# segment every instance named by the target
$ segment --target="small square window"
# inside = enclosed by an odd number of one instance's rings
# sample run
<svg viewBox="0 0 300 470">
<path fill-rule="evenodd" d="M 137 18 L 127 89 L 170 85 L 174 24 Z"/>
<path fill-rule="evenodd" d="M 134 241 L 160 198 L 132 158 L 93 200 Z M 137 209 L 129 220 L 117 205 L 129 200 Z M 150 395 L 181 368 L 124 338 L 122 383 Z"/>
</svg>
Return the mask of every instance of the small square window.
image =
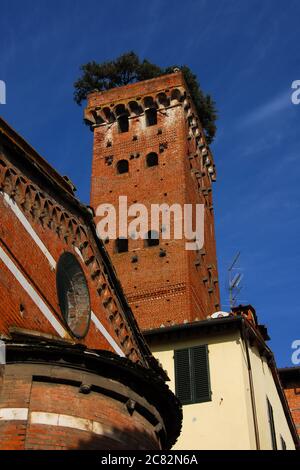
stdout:
<svg viewBox="0 0 300 470">
<path fill-rule="evenodd" d="M 128 252 L 128 239 L 126 238 L 118 238 L 115 243 L 116 251 L 117 253 L 121 253 Z"/>
</svg>

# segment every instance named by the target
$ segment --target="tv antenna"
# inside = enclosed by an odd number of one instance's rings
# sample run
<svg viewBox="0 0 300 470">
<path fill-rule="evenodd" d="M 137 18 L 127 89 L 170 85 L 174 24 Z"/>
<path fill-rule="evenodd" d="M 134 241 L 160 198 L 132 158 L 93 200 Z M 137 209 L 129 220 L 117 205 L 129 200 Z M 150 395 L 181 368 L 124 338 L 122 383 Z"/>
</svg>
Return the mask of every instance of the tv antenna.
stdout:
<svg viewBox="0 0 300 470">
<path fill-rule="evenodd" d="M 228 270 L 229 292 L 229 303 L 231 310 L 236 304 L 236 302 L 239 294 L 243 287 L 241 284 L 242 278 L 243 280 L 244 275 L 241 271 L 241 267 L 238 267 L 238 263 L 240 256 L 240 252 L 238 252 L 234 258 Z"/>
</svg>

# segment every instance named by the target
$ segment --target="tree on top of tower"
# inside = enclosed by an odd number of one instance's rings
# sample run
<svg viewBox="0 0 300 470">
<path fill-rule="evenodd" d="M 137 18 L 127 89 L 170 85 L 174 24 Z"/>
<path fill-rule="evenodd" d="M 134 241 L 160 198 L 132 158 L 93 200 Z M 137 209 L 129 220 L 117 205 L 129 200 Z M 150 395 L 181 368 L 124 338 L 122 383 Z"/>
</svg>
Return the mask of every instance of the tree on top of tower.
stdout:
<svg viewBox="0 0 300 470">
<path fill-rule="evenodd" d="M 91 91 L 97 90 L 102 91 L 136 82 L 153 78 L 174 72 L 175 67 L 181 70 L 183 74 L 188 87 L 207 138 L 208 144 L 213 141 L 216 131 L 216 125 L 217 113 L 215 104 L 210 95 L 206 95 L 201 89 L 196 76 L 187 65 L 162 68 L 152 63 L 145 59 L 143 61 L 132 51 L 119 56 L 116 60 L 99 63 L 93 61 L 81 66 L 82 75 L 74 84 L 74 99 L 79 106 Z"/>
</svg>

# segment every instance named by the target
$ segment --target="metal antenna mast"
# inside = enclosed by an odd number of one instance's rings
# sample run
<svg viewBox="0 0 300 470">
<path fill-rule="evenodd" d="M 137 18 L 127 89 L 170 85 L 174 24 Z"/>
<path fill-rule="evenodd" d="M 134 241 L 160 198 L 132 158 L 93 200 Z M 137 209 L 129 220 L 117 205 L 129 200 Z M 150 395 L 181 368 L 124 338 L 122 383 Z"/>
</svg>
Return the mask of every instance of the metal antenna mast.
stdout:
<svg viewBox="0 0 300 470">
<path fill-rule="evenodd" d="M 237 267 L 237 263 L 240 257 L 240 252 L 238 252 L 236 256 L 234 258 L 228 270 L 229 288 L 229 300 L 230 308 L 232 309 L 235 305 L 238 295 L 244 286 L 240 286 L 240 284 L 242 280 L 244 275 L 240 272 L 235 272 L 237 271 L 241 271 L 241 268 Z"/>
</svg>

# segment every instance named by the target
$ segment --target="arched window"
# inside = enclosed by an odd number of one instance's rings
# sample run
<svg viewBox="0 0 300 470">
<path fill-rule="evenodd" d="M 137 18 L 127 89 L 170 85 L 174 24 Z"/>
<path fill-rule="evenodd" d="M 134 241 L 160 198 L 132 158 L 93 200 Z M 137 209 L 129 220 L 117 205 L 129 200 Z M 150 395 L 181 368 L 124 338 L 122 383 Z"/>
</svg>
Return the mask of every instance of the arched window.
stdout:
<svg viewBox="0 0 300 470">
<path fill-rule="evenodd" d="M 152 126 L 157 124 L 157 112 L 156 108 L 152 107 L 145 110 L 146 123 L 146 126 Z"/>
<path fill-rule="evenodd" d="M 154 152 L 150 152 L 146 157 L 146 166 L 149 167 L 157 166 L 158 164 L 158 155 Z"/>
<path fill-rule="evenodd" d="M 117 253 L 121 253 L 128 252 L 128 239 L 119 237 L 121 238 L 117 238 L 116 241 L 115 245 L 116 247 L 116 251 Z"/>
<path fill-rule="evenodd" d="M 136 101 L 130 101 L 128 105 L 130 109 L 130 111 L 136 115 L 138 115 L 142 113 L 143 111 L 141 105 Z"/>
<path fill-rule="evenodd" d="M 115 116 L 114 114 L 109 107 L 105 107 L 104 109 L 103 107 L 103 116 L 104 116 L 106 121 L 110 123 L 116 122 L 115 121 Z"/>
<path fill-rule="evenodd" d="M 166 93 L 165 93 L 162 92 L 157 95 L 157 100 L 160 106 L 167 107 L 168 107 L 170 103 L 170 99 L 167 97 Z"/>
<path fill-rule="evenodd" d="M 83 338 L 87 333 L 89 327 L 91 312 L 89 290 L 85 276 L 80 264 L 76 257 L 71 252 L 65 252 L 60 257 L 57 265 L 56 282 L 58 299 L 63 317 L 69 329 L 74 336 L 78 338 Z"/>
<path fill-rule="evenodd" d="M 129 164 L 127 160 L 123 159 L 117 162 L 117 170 L 118 174 L 121 174 L 128 173 L 129 169 Z"/>
<path fill-rule="evenodd" d="M 171 101 L 175 100 L 179 102 L 180 101 L 181 101 L 183 97 L 179 89 L 173 89 L 171 93 Z"/>
<path fill-rule="evenodd" d="M 159 244 L 159 234 L 158 232 L 154 230 L 149 230 L 151 231 L 148 231 L 145 237 L 145 246 L 147 247 L 158 246 Z"/>
<path fill-rule="evenodd" d="M 129 113 L 128 111 L 123 104 L 119 104 L 121 105 L 117 105 L 115 109 L 115 113 L 117 117 L 118 127 L 120 133 L 127 132 L 128 132 L 129 128 L 129 121 L 128 116 L 129 118 Z"/>
</svg>

